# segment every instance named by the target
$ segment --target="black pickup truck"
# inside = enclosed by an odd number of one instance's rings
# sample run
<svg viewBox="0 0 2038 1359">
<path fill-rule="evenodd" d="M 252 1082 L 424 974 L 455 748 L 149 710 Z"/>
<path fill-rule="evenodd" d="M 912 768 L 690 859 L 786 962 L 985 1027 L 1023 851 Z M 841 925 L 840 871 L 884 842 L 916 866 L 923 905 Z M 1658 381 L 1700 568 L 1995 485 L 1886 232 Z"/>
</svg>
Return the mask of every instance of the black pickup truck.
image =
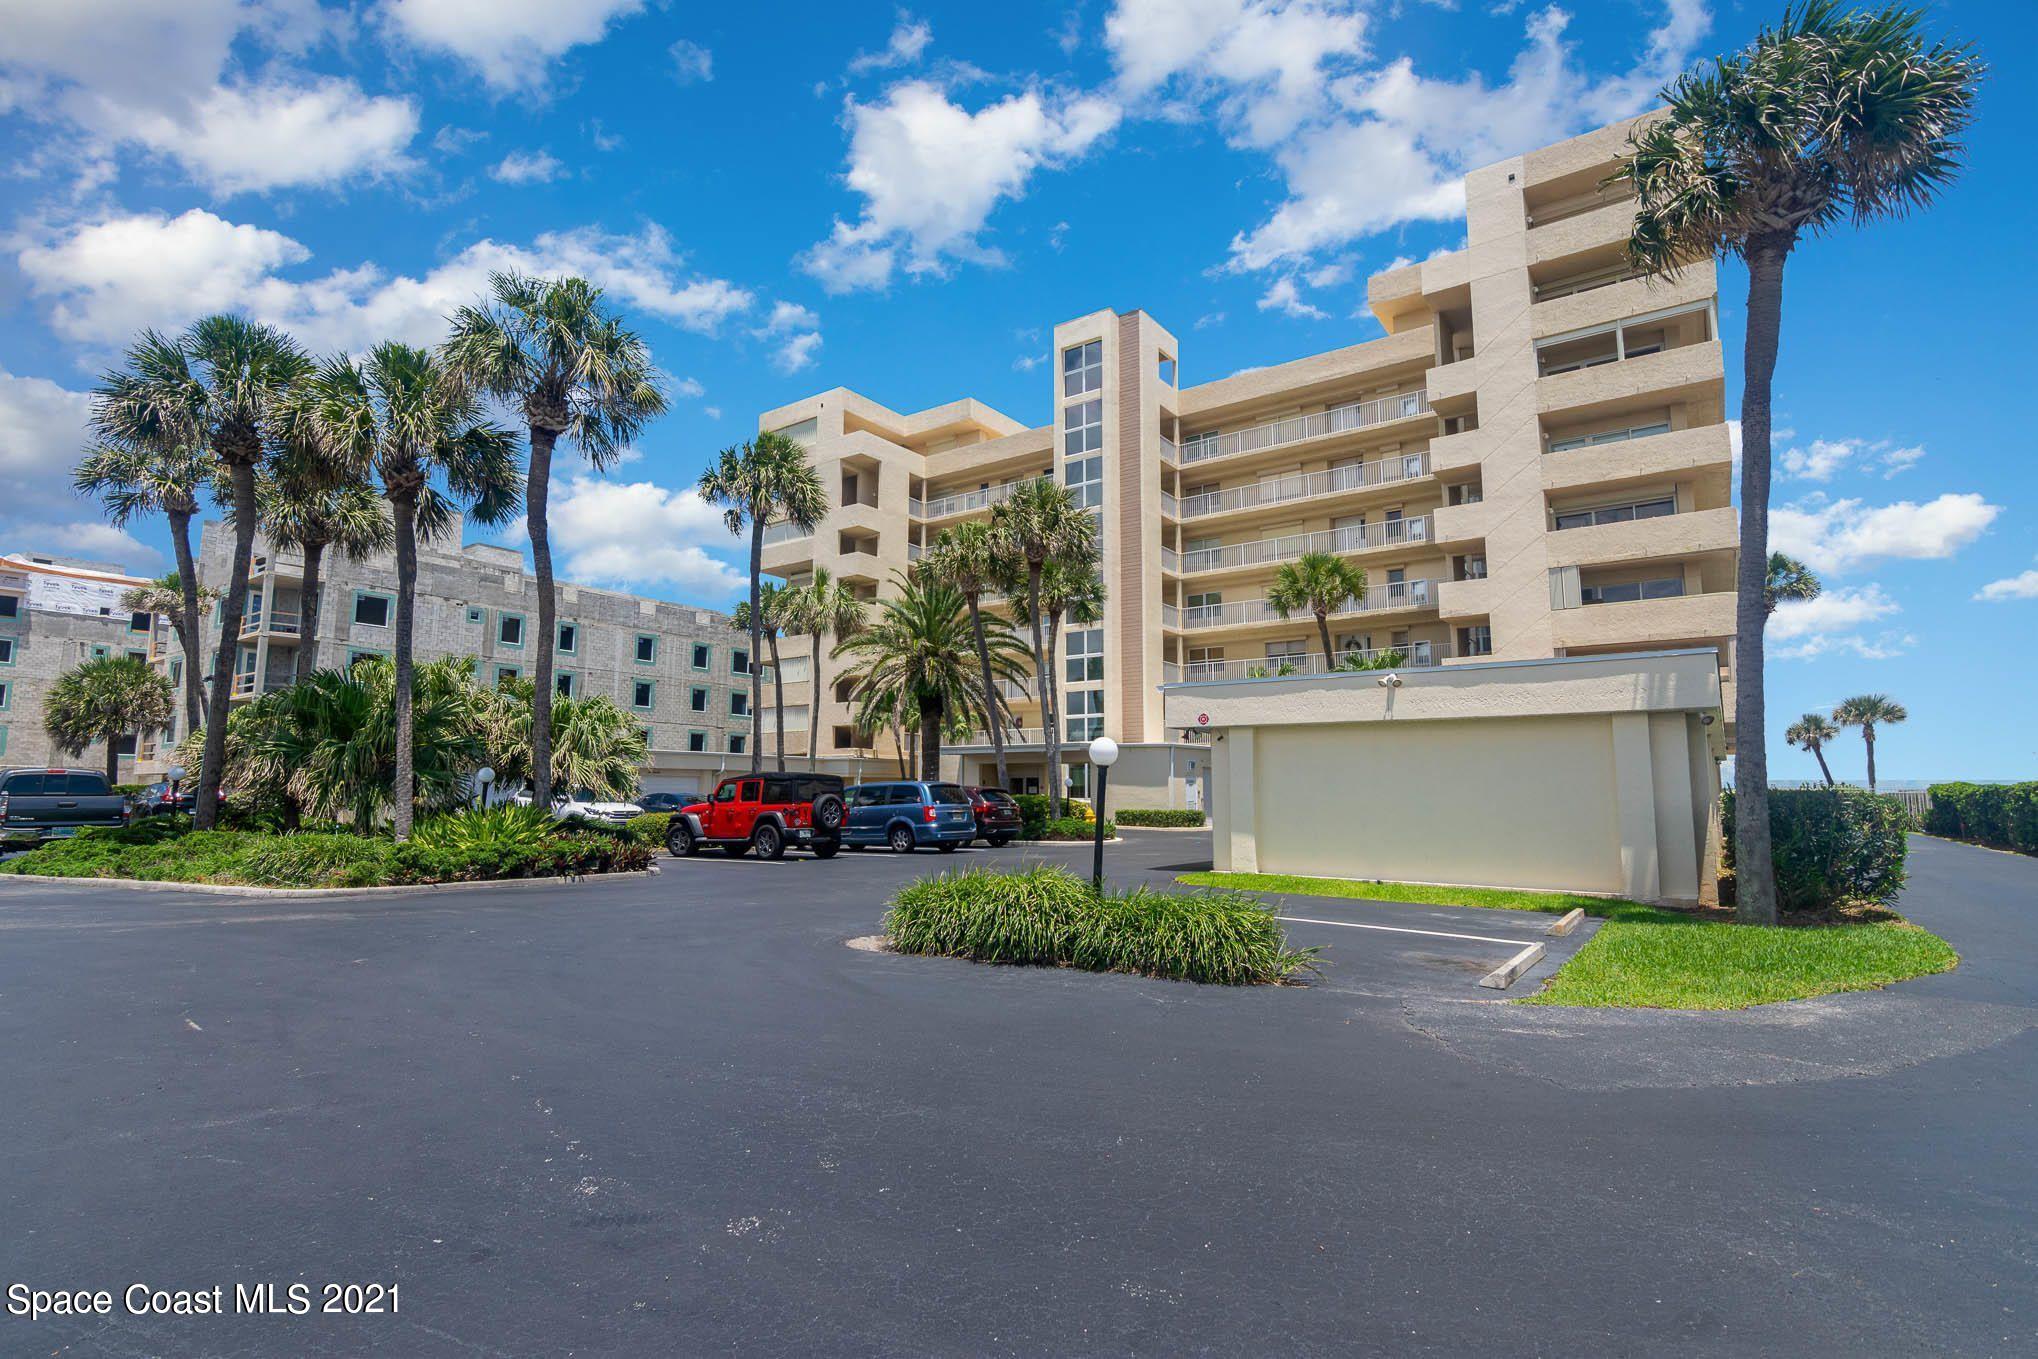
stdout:
<svg viewBox="0 0 2038 1359">
<path fill-rule="evenodd" d="M 0 771 L 0 839 L 17 841 L 59 838 L 75 834 L 79 829 L 125 825 L 127 818 L 126 798 L 113 790 L 103 772 L 65 769 L 19 768 Z"/>
</svg>

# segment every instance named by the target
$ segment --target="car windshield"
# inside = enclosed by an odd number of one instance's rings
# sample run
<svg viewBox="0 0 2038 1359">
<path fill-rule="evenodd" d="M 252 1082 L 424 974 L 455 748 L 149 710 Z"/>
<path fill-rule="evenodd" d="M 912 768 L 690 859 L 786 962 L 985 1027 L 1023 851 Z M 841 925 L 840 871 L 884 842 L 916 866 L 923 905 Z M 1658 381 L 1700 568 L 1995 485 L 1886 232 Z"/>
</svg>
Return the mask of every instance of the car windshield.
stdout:
<svg viewBox="0 0 2038 1359">
<path fill-rule="evenodd" d="M 938 804 L 951 805 L 968 805 L 971 801 L 969 794 L 960 786 L 952 784 L 932 784 L 930 788 L 932 801 Z"/>
</svg>

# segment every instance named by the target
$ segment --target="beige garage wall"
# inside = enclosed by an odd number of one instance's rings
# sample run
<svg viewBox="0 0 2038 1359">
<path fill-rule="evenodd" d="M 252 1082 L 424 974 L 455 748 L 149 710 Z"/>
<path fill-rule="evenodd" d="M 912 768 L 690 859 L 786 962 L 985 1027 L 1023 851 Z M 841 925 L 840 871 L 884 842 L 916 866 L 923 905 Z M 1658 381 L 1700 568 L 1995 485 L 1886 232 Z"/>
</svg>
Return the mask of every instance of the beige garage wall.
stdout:
<svg viewBox="0 0 2038 1359">
<path fill-rule="evenodd" d="M 1352 723 L 1263 727 L 1253 733 L 1255 839 L 1259 871 L 1612 892 L 1622 891 L 1622 859 L 1611 719 L 1608 715 L 1567 715 L 1526 719 Z"/>
</svg>

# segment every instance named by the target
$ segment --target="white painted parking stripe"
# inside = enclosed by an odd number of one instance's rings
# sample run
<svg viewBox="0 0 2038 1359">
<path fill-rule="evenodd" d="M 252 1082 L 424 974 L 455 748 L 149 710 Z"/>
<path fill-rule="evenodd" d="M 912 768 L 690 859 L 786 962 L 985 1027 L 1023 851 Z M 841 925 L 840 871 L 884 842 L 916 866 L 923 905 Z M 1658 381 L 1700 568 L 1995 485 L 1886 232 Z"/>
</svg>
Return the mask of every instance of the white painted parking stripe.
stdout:
<svg viewBox="0 0 2038 1359">
<path fill-rule="evenodd" d="M 1295 923 L 1307 923 L 1401 933 L 1496 944 L 1519 948 L 1525 941 L 1513 939 L 1446 932 L 1422 929 L 1281 915 L 1278 919 Z"/>
</svg>

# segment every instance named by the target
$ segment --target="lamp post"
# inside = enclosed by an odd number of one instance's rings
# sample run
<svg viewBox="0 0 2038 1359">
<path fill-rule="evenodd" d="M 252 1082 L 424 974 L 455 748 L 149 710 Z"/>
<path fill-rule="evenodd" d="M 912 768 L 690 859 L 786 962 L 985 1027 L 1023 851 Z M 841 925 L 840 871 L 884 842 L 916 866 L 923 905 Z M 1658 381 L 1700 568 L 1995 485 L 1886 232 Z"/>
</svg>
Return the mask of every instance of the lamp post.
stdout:
<svg viewBox="0 0 2038 1359">
<path fill-rule="evenodd" d="M 478 790 L 477 795 L 481 808 L 487 808 L 488 788 L 495 778 L 495 772 L 491 767 L 483 766 L 475 771 L 474 777 Z"/>
<path fill-rule="evenodd" d="M 1103 892 L 1103 845 L 1109 768 L 1116 762 L 1119 754 L 1117 743 L 1108 737 L 1100 736 L 1090 743 L 1088 753 L 1091 762 L 1096 771 L 1095 825 L 1093 851 L 1093 885 L 1100 898 Z"/>
<path fill-rule="evenodd" d="M 179 786 L 186 775 L 186 771 L 183 766 L 174 764 L 166 770 L 166 775 L 169 782 L 169 807 L 172 812 L 177 809 L 179 794 Z"/>
</svg>

